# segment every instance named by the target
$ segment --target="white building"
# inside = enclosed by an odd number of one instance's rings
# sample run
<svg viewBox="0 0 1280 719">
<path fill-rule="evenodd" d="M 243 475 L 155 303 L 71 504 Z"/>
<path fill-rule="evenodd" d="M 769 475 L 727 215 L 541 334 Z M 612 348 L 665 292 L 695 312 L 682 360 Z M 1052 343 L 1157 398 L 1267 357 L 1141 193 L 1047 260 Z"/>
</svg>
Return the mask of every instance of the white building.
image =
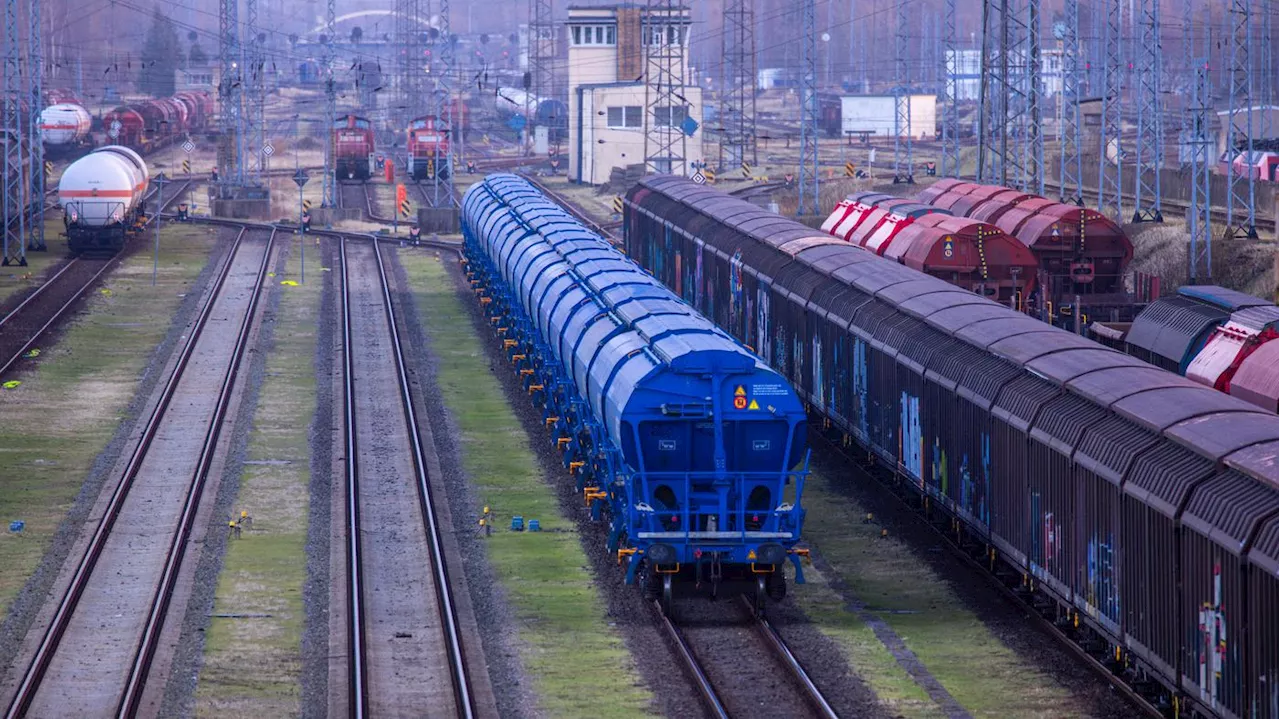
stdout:
<svg viewBox="0 0 1280 719">
<path fill-rule="evenodd" d="M 690 21 L 687 10 L 680 16 L 663 17 L 651 24 L 643 20 L 643 10 L 638 6 L 596 7 L 569 7 L 566 25 L 568 45 L 569 125 L 569 180 L 594 185 L 608 182 L 612 169 L 645 163 L 645 127 L 671 127 L 684 159 L 684 166 L 671 169 L 674 174 L 690 174 L 692 164 L 703 160 L 700 126 L 689 134 L 686 118 L 702 123 L 702 90 L 691 82 L 688 52 Z M 684 58 L 685 84 L 675 90 L 685 104 L 672 107 L 654 107 L 652 113 L 646 111 L 645 52 L 653 44 L 680 45 Z"/>
<path fill-rule="evenodd" d="M 956 98 L 961 101 L 977 102 L 980 98 L 981 66 L 981 51 L 977 49 L 956 50 Z M 1064 54 L 1061 50 L 1051 49 L 1041 51 L 1041 91 L 1044 97 L 1052 97 L 1060 94 L 1063 89 Z M 1018 70 L 1021 63 L 1011 57 L 1010 71 Z M 1083 80 L 1084 67 L 1080 67 L 1080 71 Z"/>
<path fill-rule="evenodd" d="M 841 97 L 841 112 L 842 134 L 868 132 L 877 136 L 892 136 L 895 132 L 896 108 L 896 96 L 891 95 L 854 95 Z M 932 139 L 936 136 L 937 120 L 937 97 L 931 94 L 914 94 L 909 96 L 911 114 L 909 131 L 903 132 L 903 136 Z"/>
</svg>

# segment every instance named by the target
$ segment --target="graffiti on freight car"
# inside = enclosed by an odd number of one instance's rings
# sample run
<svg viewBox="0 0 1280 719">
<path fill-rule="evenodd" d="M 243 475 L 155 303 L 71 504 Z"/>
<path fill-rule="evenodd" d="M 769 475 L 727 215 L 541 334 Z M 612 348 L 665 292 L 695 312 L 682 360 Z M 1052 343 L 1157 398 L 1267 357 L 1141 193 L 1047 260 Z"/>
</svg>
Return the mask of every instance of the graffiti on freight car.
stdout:
<svg viewBox="0 0 1280 719">
<path fill-rule="evenodd" d="M 919 398 L 904 391 L 901 394 L 900 414 L 901 418 L 900 422 L 901 462 L 917 481 L 917 485 L 923 485 L 923 457 L 924 441 L 921 429 Z"/>
<path fill-rule="evenodd" d="M 693 303 L 695 307 L 701 307 L 701 298 L 703 290 L 704 275 L 703 270 L 703 247 L 704 243 L 700 240 L 695 240 L 696 254 L 695 262 L 694 301 Z"/>
<path fill-rule="evenodd" d="M 730 303 L 730 328 L 739 328 L 740 320 L 743 307 L 742 259 L 741 250 L 737 250 L 732 256 L 729 263 L 730 275 L 729 279 Z"/>
<path fill-rule="evenodd" d="M 1196 660 L 1199 670 L 1200 699 L 1215 707 L 1223 688 L 1223 674 L 1228 652 L 1227 625 L 1223 604 L 1221 565 L 1215 562 L 1213 577 L 1213 599 L 1202 604 L 1198 617 L 1199 641 L 1195 643 Z"/>
<path fill-rule="evenodd" d="M 826 393 L 824 385 L 822 354 L 822 342 L 820 334 L 814 333 L 812 341 L 812 352 L 811 356 L 814 358 L 812 371 L 813 389 L 812 395 L 816 398 L 819 408 L 825 410 L 827 405 L 826 400 Z"/>
<path fill-rule="evenodd" d="M 1085 599 L 1088 605 L 1095 609 L 1112 622 L 1119 622 L 1119 593 L 1116 584 L 1116 569 L 1113 552 L 1113 536 L 1108 532 L 1103 542 L 1096 536 L 1092 537 L 1087 546 L 1087 557 L 1086 566 L 1087 578 Z"/>
<path fill-rule="evenodd" d="M 756 328 L 756 341 L 758 353 L 765 363 L 771 363 L 772 353 L 772 344 L 770 340 L 770 331 L 769 314 L 770 310 L 769 287 L 766 283 L 760 282 L 757 288 L 757 294 L 756 311 L 757 315 Z"/>
<path fill-rule="evenodd" d="M 941 446 L 939 437 L 935 437 L 935 441 L 933 446 L 932 467 L 932 481 L 936 485 L 938 493 L 942 496 L 948 496 L 949 484 L 946 450 Z"/>
<path fill-rule="evenodd" d="M 852 359 L 854 375 L 854 401 L 857 414 L 855 426 L 860 433 L 860 438 L 864 440 L 869 436 L 868 425 L 868 373 L 867 350 L 865 342 L 859 338 L 855 338 Z"/>
</svg>

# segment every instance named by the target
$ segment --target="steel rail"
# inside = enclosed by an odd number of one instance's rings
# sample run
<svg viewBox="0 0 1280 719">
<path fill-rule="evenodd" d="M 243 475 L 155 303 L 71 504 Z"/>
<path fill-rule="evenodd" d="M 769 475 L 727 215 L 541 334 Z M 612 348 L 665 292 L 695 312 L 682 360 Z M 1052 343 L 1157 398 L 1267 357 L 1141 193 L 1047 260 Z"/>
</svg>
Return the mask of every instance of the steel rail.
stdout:
<svg viewBox="0 0 1280 719">
<path fill-rule="evenodd" d="M 804 692 L 807 698 L 819 714 L 830 719 L 837 719 L 837 715 L 822 693 L 782 638 L 763 614 L 757 612 L 746 597 L 742 595 L 741 600 L 754 615 L 756 628 L 774 653 L 781 661 Z"/>
<path fill-rule="evenodd" d="M 341 297 L 341 309 L 343 321 L 344 422 L 345 426 L 347 530 L 346 560 L 348 580 L 347 587 L 347 620 L 349 665 L 348 678 L 351 690 L 349 716 L 360 719 L 368 714 L 367 678 L 361 562 L 361 535 L 358 500 L 359 495 L 354 393 L 354 379 L 346 241 L 345 236 L 340 243 Z"/>
<path fill-rule="evenodd" d="M 653 605 L 661 625 L 674 644 L 698 692 L 699 696 L 710 713 L 718 719 L 729 719 L 729 715 L 710 680 L 693 653 L 682 633 L 668 615 L 664 613 L 659 603 L 655 601 Z"/>
<path fill-rule="evenodd" d="M 1165 714 L 1077 642 L 1052 621 L 1044 616 L 1032 601 L 1020 595 L 1000 578 L 994 570 L 976 559 L 960 545 L 952 533 L 943 530 L 897 492 L 892 485 L 883 478 L 880 473 L 866 467 L 864 462 L 849 454 L 832 440 L 818 432 L 817 437 L 834 452 L 857 467 L 879 484 L 901 509 L 920 520 L 938 537 L 951 553 L 977 574 L 985 578 L 1001 595 L 1034 618 L 1035 623 L 1096 673 L 1103 678 L 1145 715 L 1154 719 L 1162 719 Z"/>
<path fill-rule="evenodd" d="M 95 273 L 65 302 L 57 309 L 45 323 L 32 334 L 19 350 L 0 365 L 0 375 L 4 374 L 16 364 L 54 324 L 58 322 L 66 313 L 98 280 L 105 273 L 119 262 L 122 254 L 118 253 L 106 261 L 100 269 Z M 40 287 L 0 321 L 0 329 L 11 320 L 29 303 L 52 286 L 58 279 L 74 265 L 85 262 L 82 258 L 74 257 L 54 275 L 46 280 Z M 185 182 L 164 205 L 160 211 L 174 203 L 189 189 L 190 182 Z M 146 219 L 143 226 L 147 228 L 160 212 Z M 154 191 L 147 198 L 154 196 Z"/>
<path fill-rule="evenodd" d="M 121 481 L 117 485 L 62 598 L 23 677 L 16 693 L 6 712 L 7 719 L 17 719 L 27 713 L 70 622 L 131 488 L 170 404 L 224 285 L 245 234 L 243 229 L 238 235 L 215 280 L 208 298 L 197 317 L 186 342 L 136 445 L 130 457 Z"/>
<path fill-rule="evenodd" d="M 124 694 L 118 704 L 117 717 L 133 717 L 138 710 L 158 645 L 161 633 L 185 554 L 184 548 L 189 540 L 199 505 L 236 384 L 235 380 L 248 344 L 262 291 L 268 274 L 276 232 L 272 230 L 268 238 L 249 302 L 232 351 L 231 360 L 226 370 L 213 416 L 206 431 L 198 462 L 186 494 L 178 530 L 174 535 L 167 550 L 165 567 L 153 598 L 147 622 L 130 673 Z"/>
</svg>

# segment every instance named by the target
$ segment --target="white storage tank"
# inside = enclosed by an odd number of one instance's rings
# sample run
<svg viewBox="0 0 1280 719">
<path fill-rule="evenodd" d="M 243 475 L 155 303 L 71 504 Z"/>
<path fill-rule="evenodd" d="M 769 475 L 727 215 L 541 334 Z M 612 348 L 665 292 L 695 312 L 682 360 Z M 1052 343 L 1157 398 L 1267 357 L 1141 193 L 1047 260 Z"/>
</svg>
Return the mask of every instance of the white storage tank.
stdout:
<svg viewBox="0 0 1280 719">
<path fill-rule="evenodd" d="M 41 112 L 39 125 L 42 141 L 47 145 L 57 146 L 72 145 L 80 142 L 89 134 L 92 120 L 87 110 L 78 104 L 62 103 L 48 106 Z"/>
<path fill-rule="evenodd" d="M 120 146 L 108 146 L 97 150 L 72 163 L 61 176 L 58 189 L 59 203 L 65 212 L 68 225 L 90 228 L 108 227 L 132 219 L 147 187 L 147 167 L 134 150 Z"/>
</svg>

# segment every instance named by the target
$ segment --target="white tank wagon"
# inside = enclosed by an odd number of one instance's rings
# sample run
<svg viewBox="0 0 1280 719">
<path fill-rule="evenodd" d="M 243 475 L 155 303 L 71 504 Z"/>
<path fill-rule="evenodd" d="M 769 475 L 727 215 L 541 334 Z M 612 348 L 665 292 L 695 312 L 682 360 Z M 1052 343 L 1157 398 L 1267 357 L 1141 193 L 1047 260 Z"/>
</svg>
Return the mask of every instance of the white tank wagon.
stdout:
<svg viewBox="0 0 1280 719">
<path fill-rule="evenodd" d="M 89 136 L 92 123 L 92 119 L 88 111 L 81 105 L 72 103 L 59 103 L 47 107 L 41 112 L 39 124 L 41 138 L 45 145 L 54 148 L 68 148 L 82 144 Z"/>
<path fill-rule="evenodd" d="M 63 209 L 69 247 L 73 253 L 95 250 L 117 251 L 122 248 L 127 232 L 133 228 L 143 212 L 143 197 L 148 185 L 148 171 L 145 163 L 136 152 L 124 146 L 107 146 L 94 151 L 71 164 L 61 176 L 58 189 L 58 202 Z"/>
</svg>

